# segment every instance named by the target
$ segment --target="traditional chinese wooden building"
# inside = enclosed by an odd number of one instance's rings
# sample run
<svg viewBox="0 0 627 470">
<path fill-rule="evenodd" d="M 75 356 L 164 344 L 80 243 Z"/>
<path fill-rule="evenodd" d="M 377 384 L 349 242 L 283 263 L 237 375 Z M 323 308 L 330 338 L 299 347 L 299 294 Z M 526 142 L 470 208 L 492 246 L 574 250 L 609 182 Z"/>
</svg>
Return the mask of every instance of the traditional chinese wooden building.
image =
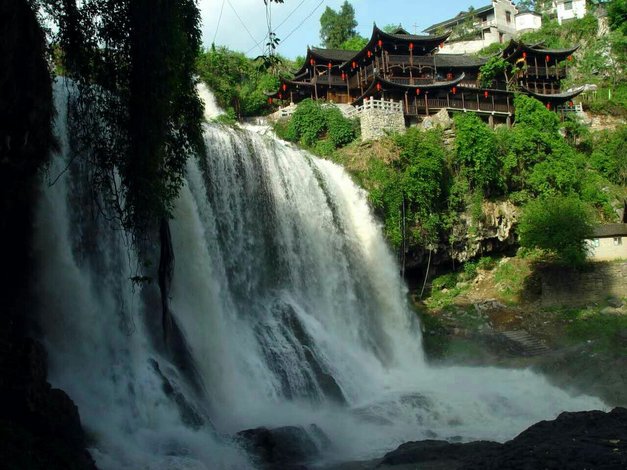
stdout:
<svg viewBox="0 0 627 470">
<path fill-rule="evenodd" d="M 538 44 L 531 46 L 512 40 L 502 54 L 504 59 L 513 64 L 514 72 L 497 78 L 487 87 L 481 87 L 479 77 L 480 69 L 489 59 L 469 55 L 437 53 L 448 36 L 414 35 L 400 28 L 392 33 L 383 32 L 375 25 L 370 39 L 363 49 L 355 51 L 309 48 L 305 62 L 292 79 L 282 81 L 279 90 L 270 95 L 270 99 L 277 99 L 284 103 L 296 103 L 305 98 L 309 98 L 359 106 L 366 100 L 391 100 L 402 103 L 402 109 L 406 118 L 431 115 L 442 109 L 476 112 L 483 115 L 508 119 L 513 113 L 513 92 L 523 92 L 539 99 L 552 109 L 573 99 L 583 88 L 567 91 L 561 90 L 561 81 L 566 77 L 568 62 L 576 48 L 562 49 L 547 49 Z"/>
</svg>

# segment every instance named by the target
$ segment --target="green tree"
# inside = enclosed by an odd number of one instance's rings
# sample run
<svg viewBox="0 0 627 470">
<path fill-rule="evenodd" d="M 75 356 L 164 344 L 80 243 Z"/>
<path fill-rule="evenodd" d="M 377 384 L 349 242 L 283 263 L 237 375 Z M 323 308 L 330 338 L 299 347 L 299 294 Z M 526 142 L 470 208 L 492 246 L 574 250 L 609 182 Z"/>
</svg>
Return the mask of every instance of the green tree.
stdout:
<svg viewBox="0 0 627 470">
<path fill-rule="evenodd" d="M 519 220 L 518 231 L 521 246 L 528 248 L 539 248 L 556 257 L 558 261 L 573 266 L 580 266 L 586 261 L 587 249 L 586 239 L 591 238 L 593 233 L 593 220 L 591 212 L 587 206 L 575 197 L 551 196 L 530 202 L 524 209 Z"/>
<path fill-rule="evenodd" d="M 201 151 L 203 145 L 201 131 L 202 107 L 196 92 L 195 64 L 201 41 L 199 10 L 194 0 L 85 0 L 79 3 L 69 0 L 40 0 L 52 21 L 56 21 L 58 28 L 56 40 L 61 52 L 64 71 L 78 84 L 81 95 L 70 109 L 74 124 L 73 132 L 80 144 L 90 149 L 93 186 L 103 199 L 116 209 L 122 225 L 138 236 L 144 236 L 147 227 L 155 224 L 162 217 L 168 217 L 183 180 L 186 160 L 191 153 Z M 121 176 L 121 186 L 116 180 L 117 175 Z"/>
<path fill-rule="evenodd" d="M 346 0 L 337 12 L 329 7 L 327 7 L 320 18 L 320 36 L 324 47 L 331 48 L 341 48 L 343 43 L 357 34 L 355 29 L 357 25 L 355 18 L 355 12 L 353 6 Z"/>
<path fill-rule="evenodd" d="M 627 141 L 627 125 L 624 125 L 612 132 L 606 131 L 598 134 L 590 160 L 591 166 L 612 182 L 618 185 L 627 186 L 627 152 L 624 145 Z"/>
<path fill-rule="evenodd" d="M 464 176 L 470 184 L 471 189 L 477 189 L 488 195 L 495 193 L 501 187 L 501 163 L 498 157 L 496 146 L 497 142 L 494 132 L 477 116 L 471 113 L 457 114 L 454 118 L 456 133 L 455 146 L 456 150 L 455 159 L 456 172 Z"/>
<path fill-rule="evenodd" d="M 343 42 L 340 46 L 340 49 L 347 50 L 358 51 L 364 48 L 368 42 L 368 39 L 362 36 L 356 34 Z"/>
<path fill-rule="evenodd" d="M 627 0 L 611 0 L 608 6 L 608 16 L 610 28 L 613 30 L 621 31 L 625 35 L 627 35 Z"/>
</svg>

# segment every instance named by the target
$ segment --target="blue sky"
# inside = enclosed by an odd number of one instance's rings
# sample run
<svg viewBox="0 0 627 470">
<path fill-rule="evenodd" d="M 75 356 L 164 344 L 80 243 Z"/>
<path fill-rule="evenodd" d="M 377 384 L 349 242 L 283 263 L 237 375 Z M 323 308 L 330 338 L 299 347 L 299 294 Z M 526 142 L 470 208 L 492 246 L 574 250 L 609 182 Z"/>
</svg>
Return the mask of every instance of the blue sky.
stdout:
<svg viewBox="0 0 627 470">
<path fill-rule="evenodd" d="M 235 50 L 243 52 L 252 57 L 259 55 L 264 44 L 267 30 L 265 11 L 263 0 L 199 0 L 203 24 L 202 29 L 204 46 L 209 47 L 215 38 L 216 45 L 223 45 Z M 369 38 L 374 21 L 380 26 L 401 23 L 411 34 L 415 30 L 419 34 L 426 27 L 449 18 L 471 6 L 476 8 L 489 4 L 491 0 L 442 0 L 438 1 L 416 0 L 349 0 L 355 10 L 358 23 L 357 31 L 362 35 Z M 320 45 L 319 30 L 319 19 L 326 6 L 337 10 L 344 0 L 285 0 L 285 4 L 272 5 L 272 23 L 276 29 L 277 36 L 283 40 L 278 51 L 283 55 L 292 58 L 305 53 L 307 45 L 316 46 Z"/>
</svg>

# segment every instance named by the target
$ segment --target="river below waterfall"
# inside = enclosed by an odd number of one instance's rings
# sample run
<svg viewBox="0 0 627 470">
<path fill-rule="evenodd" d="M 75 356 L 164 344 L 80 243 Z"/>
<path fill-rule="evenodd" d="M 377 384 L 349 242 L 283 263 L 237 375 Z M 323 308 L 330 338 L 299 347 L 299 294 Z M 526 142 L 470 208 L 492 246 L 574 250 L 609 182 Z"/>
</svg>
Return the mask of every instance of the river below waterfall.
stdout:
<svg viewBox="0 0 627 470">
<path fill-rule="evenodd" d="M 182 333 L 192 365 L 183 369 L 159 346 L 160 308 L 129 280 L 134 275 L 154 275 L 155 266 L 139 268 L 138 254 L 103 211 L 95 210 L 85 174 L 85 163 L 70 151 L 64 86 L 57 85 L 57 131 L 62 147 L 49 168 L 50 179 L 61 175 L 53 186 L 44 181 L 35 230 L 38 277 L 39 322 L 50 361 L 50 382 L 66 391 L 78 406 L 98 466 L 103 469 L 236 469 L 253 467 L 249 458 L 233 437 L 237 431 L 260 426 L 315 425 L 329 438 L 321 459 L 344 460 L 375 457 L 403 442 L 427 438 L 508 440 L 537 420 L 553 418 L 562 411 L 605 408 L 599 398 L 570 396 L 530 371 L 492 368 L 428 367 L 422 354 L 420 326 L 407 304 L 405 286 L 364 194 L 341 167 L 313 156 L 279 140 L 263 127 L 232 128 L 217 124 L 205 125 L 206 156 L 190 159 L 185 184 L 178 199 L 171 224 L 175 263 L 170 302 L 173 316 Z"/>
</svg>

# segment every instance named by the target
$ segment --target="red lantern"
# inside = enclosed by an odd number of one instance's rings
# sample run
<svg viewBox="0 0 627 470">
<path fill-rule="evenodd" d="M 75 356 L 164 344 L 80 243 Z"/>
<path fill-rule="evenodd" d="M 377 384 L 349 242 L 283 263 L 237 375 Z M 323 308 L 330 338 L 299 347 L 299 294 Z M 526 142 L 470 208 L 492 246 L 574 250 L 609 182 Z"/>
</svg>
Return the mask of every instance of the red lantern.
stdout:
<svg viewBox="0 0 627 470">
<path fill-rule="evenodd" d="M 272 97 L 269 97 L 268 99 L 268 103 L 271 104 L 273 103 L 273 101 Z"/>
<path fill-rule="evenodd" d="M 372 52 L 369 50 L 368 49 L 367 54 L 367 55 L 369 59 L 372 55 Z"/>
<path fill-rule="evenodd" d="M 377 83 L 376 87 L 379 92 L 381 89 L 381 84 L 379 83 Z"/>
<path fill-rule="evenodd" d="M 420 95 L 421 90 L 419 89 L 421 88 L 416 88 L 416 95 Z"/>
<path fill-rule="evenodd" d="M 527 52 L 523 52 L 522 55 L 523 59 L 526 59 L 527 56 Z"/>
<path fill-rule="evenodd" d="M 409 50 L 412 51 L 414 47 L 414 44 L 413 43 L 409 43 Z"/>
<path fill-rule="evenodd" d="M 378 46 L 381 48 L 383 44 L 382 40 L 380 38 L 378 41 Z"/>
<path fill-rule="evenodd" d="M 550 102 L 546 104 L 546 107 L 549 111 L 551 108 L 551 104 Z"/>
<path fill-rule="evenodd" d="M 571 55 L 570 55 L 567 57 L 568 61 L 572 61 L 573 60 L 573 56 Z"/>
<path fill-rule="evenodd" d="M 354 68 L 352 69 L 357 68 L 357 64 L 354 60 L 352 63 L 352 68 Z"/>
<path fill-rule="evenodd" d="M 344 80 L 345 78 L 345 74 L 343 71 L 341 74 L 341 79 Z"/>
<path fill-rule="evenodd" d="M 310 59 L 310 65 L 313 65 L 311 66 L 315 65 L 315 61 L 312 57 L 312 59 Z"/>
<path fill-rule="evenodd" d="M 287 87 L 286 83 L 285 85 L 284 83 L 282 87 L 284 92 L 285 90 L 286 92 Z"/>
<path fill-rule="evenodd" d="M 551 61 L 550 60 L 550 56 L 548 55 L 546 55 L 545 60 L 547 62 Z"/>
<path fill-rule="evenodd" d="M 330 61 L 328 64 L 328 68 L 331 69 L 332 68 L 332 64 Z"/>
<path fill-rule="evenodd" d="M 484 91 L 484 98 L 488 98 L 489 94 L 488 91 Z"/>
<path fill-rule="evenodd" d="M 439 46 L 441 50 L 444 46 L 444 43 L 440 43 Z"/>
<path fill-rule="evenodd" d="M 282 99 L 282 93 L 279 93 L 278 97 L 280 98 L 278 99 Z"/>
<path fill-rule="evenodd" d="M 452 93 L 455 94 L 456 94 L 457 90 L 458 89 L 454 86 L 452 89 Z"/>
</svg>

